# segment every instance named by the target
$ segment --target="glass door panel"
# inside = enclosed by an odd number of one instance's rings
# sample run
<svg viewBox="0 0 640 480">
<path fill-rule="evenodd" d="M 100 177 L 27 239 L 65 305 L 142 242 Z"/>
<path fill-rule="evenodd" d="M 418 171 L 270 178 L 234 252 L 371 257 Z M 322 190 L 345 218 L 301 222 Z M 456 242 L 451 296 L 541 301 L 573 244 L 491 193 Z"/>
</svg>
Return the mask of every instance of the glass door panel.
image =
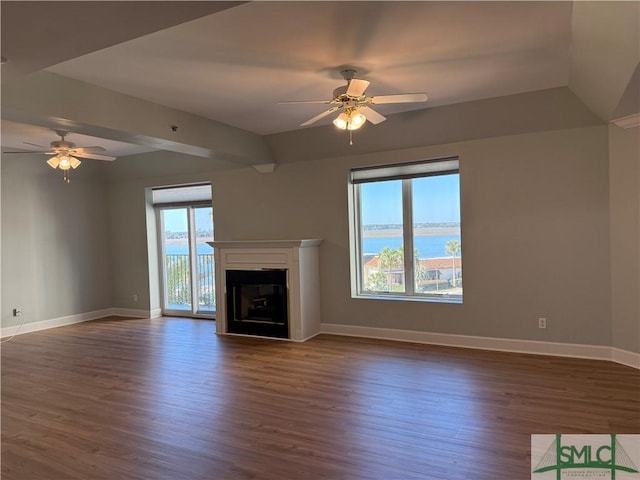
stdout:
<svg viewBox="0 0 640 480">
<path fill-rule="evenodd" d="M 205 314 L 214 314 L 216 309 L 215 300 L 214 269 L 214 261 L 213 248 L 205 242 L 213 242 L 213 211 L 211 207 L 197 207 L 193 209 L 195 252 L 195 273 L 193 295 L 193 304 L 196 308 L 194 313 Z"/>
<path fill-rule="evenodd" d="M 174 312 L 183 313 L 192 313 L 190 244 L 189 239 L 189 210 L 185 208 L 168 208 L 160 210 L 163 229 L 162 236 L 162 248 L 164 279 L 164 310 L 168 313 Z"/>
</svg>

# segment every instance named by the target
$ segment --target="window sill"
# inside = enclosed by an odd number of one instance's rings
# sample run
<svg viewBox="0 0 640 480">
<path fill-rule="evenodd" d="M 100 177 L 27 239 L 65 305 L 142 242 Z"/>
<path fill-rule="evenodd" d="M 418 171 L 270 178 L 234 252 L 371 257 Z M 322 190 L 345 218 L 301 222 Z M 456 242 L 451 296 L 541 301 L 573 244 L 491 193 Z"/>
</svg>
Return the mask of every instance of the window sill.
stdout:
<svg viewBox="0 0 640 480">
<path fill-rule="evenodd" d="M 356 299 L 377 300 L 383 300 L 406 301 L 412 302 L 435 303 L 463 304 L 463 297 L 443 296 L 402 295 L 386 294 L 352 294 L 352 298 Z"/>
</svg>

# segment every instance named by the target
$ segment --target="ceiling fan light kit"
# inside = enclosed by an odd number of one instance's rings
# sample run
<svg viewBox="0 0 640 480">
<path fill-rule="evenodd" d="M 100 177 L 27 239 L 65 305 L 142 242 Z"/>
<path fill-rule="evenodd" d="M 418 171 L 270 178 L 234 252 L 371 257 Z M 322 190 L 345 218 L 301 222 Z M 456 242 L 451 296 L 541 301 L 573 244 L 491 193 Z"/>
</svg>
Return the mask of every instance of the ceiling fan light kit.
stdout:
<svg viewBox="0 0 640 480">
<path fill-rule="evenodd" d="M 68 170 L 71 168 L 76 169 L 81 163 L 81 161 L 74 157 L 66 154 L 59 154 L 46 161 L 53 169 L 59 168 L 62 170 Z"/>
<path fill-rule="evenodd" d="M 366 117 L 355 108 L 344 111 L 337 118 L 333 120 L 333 124 L 338 128 L 344 130 L 355 130 L 360 128 L 366 121 Z"/>
<path fill-rule="evenodd" d="M 369 85 L 369 81 L 355 78 L 356 70 L 352 69 L 345 69 L 340 72 L 348 84 L 337 88 L 333 92 L 333 99 L 325 101 L 296 101 L 280 102 L 284 104 L 296 104 L 315 103 L 332 105 L 329 109 L 313 117 L 299 126 L 308 126 L 336 111 L 342 110 L 333 121 L 334 126 L 342 130 L 348 130 L 350 134 L 350 146 L 352 143 L 351 132 L 361 127 L 367 120 L 375 125 L 387 120 L 384 116 L 372 109 L 368 105 L 382 104 L 426 102 L 428 98 L 425 92 L 402 94 L 394 94 L 379 96 L 366 96 L 365 92 Z"/>
<path fill-rule="evenodd" d="M 81 163 L 81 161 L 74 157 L 65 153 L 59 153 L 55 156 L 50 158 L 47 162 L 54 169 L 58 168 L 63 171 L 63 178 L 66 183 L 70 183 L 69 169 L 76 169 Z"/>
<path fill-rule="evenodd" d="M 59 169 L 63 171 L 63 178 L 66 183 L 70 183 L 69 173 L 71 169 L 76 169 L 82 162 L 76 157 L 109 161 L 114 161 L 116 157 L 98 154 L 94 152 L 104 152 L 106 149 L 100 146 L 80 147 L 76 147 L 75 143 L 66 141 L 65 138 L 69 132 L 62 130 L 55 130 L 56 134 L 60 136 L 62 140 L 50 142 L 50 150 L 31 152 L 4 152 L 12 154 L 25 154 L 40 153 L 54 156 L 48 159 L 46 163 L 54 169 Z M 31 145 L 42 148 L 47 148 L 42 146 L 28 143 Z"/>
</svg>

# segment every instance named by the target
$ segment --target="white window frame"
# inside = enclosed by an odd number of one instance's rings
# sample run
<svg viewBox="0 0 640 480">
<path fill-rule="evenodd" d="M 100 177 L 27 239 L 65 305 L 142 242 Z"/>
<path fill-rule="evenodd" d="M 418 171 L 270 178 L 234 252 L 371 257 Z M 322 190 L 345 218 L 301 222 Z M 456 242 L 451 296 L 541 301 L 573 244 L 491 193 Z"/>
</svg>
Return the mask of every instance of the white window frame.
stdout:
<svg viewBox="0 0 640 480">
<path fill-rule="evenodd" d="M 401 300 L 431 302 L 456 303 L 462 304 L 464 295 L 423 293 L 415 291 L 413 229 L 412 180 L 418 178 L 443 175 L 460 174 L 458 156 L 395 164 L 351 169 L 349 177 L 349 197 L 351 281 L 351 288 L 352 298 Z M 361 196 L 360 185 L 365 183 L 386 181 L 390 180 L 402 180 L 403 249 L 405 253 L 404 258 L 404 278 L 405 292 L 372 292 L 364 289 L 364 276 L 362 260 L 362 253 Z"/>
</svg>

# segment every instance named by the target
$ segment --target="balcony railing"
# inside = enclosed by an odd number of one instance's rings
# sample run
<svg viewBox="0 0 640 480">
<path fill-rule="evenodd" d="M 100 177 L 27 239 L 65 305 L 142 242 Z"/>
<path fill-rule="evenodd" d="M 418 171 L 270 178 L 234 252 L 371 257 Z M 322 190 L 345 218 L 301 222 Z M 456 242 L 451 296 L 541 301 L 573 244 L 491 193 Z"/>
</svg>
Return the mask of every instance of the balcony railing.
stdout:
<svg viewBox="0 0 640 480">
<path fill-rule="evenodd" d="M 191 290 L 189 254 L 165 254 L 165 261 L 166 283 L 166 304 L 172 306 L 191 306 L 192 301 Z M 214 258 L 213 254 L 197 254 L 196 259 L 197 276 L 196 276 L 198 292 L 198 311 L 215 311 L 216 305 L 215 301 L 214 266 Z"/>
</svg>

